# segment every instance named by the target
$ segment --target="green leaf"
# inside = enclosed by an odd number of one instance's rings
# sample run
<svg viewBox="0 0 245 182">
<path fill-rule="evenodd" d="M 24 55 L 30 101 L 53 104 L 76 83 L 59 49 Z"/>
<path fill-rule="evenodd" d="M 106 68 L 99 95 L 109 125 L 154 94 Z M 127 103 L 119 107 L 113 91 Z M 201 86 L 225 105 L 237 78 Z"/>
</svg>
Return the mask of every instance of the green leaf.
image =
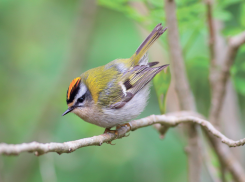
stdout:
<svg viewBox="0 0 245 182">
<path fill-rule="evenodd" d="M 161 113 L 163 114 L 165 113 L 166 103 L 166 95 L 170 85 L 171 79 L 170 68 L 168 67 L 162 71 L 154 77 L 153 81 L 155 90 L 157 95 L 158 100 Z"/>
<path fill-rule="evenodd" d="M 235 87 L 238 92 L 243 95 L 245 95 L 245 79 L 244 78 L 236 77 L 235 76 L 234 81 Z"/>
<path fill-rule="evenodd" d="M 156 8 L 161 8 L 162 10 L 163 6 L 163 0 L 148 0 L 147 3 L 148 3 L 155 7 Z"/>
<path fill-rule="evenodd" d="M 228 11 L 226 11 L 222 9 L 220 9 L 220 6 L 219 8 L 215 8 L 215 11 L 213 11 L 214 15 L 214 17 L 220 20 L 225 21 L 231 20 L 233 17 L 233 15 Z"/>
<path fill-rule="evenodd" d="M 241 8 L 240 13 L 241 11 L 240 21 L 242 26 L 245 27 L 245 17 L 244 19 L 245 15 L 245 3 L 243 3 L 241 4 Z"/>
<path fill-rule="evenodd" d="M 220 0 L 219 3 L 220 6 L 224 8 L 226 8 L 232 5 L 243 1 L 244 0 Z"/>
</svg>

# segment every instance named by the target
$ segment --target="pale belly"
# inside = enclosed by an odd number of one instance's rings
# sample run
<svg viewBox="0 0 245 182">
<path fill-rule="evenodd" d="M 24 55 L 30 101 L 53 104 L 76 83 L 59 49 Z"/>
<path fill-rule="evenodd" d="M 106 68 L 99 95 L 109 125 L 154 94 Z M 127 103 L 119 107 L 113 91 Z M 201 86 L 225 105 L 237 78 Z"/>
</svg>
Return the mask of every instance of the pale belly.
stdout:
<svg viewBox="0 0 245 182">
<path fill-rule="evenodd" d="M 116 125 L 126 123 L 137 117 L 144 109 L 147 103 L 148 98 L 149 94 L 149 90 L 150 84 L 148 84 L 141 90 L 127 103 L 121 108 L 119 109 L 105 109 L 104 108 L 102 112 L 97 112 L 96 109 L 85 110 L 81 109 L 80 112 L 78 109 L 74 109 L 74 113 L 84 120 L 88 122 L 96 125 L 101 127 L 108 128 L 116 126 Z"/>
</svg>

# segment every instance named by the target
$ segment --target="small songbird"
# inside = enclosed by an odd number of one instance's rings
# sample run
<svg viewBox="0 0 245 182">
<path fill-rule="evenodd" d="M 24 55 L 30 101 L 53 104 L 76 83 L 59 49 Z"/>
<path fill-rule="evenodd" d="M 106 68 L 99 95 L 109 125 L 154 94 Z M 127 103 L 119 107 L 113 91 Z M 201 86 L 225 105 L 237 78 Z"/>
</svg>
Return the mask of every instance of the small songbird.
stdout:
<svg viewBox="0 0 245 182">
<path fill-rule="evenodd" d="M 91 69 L 85 72 L 71 82 L 67 91 L 66 100 L 68 108 L 63 114 L 63 116 L 70 112 L 74 113 L 85 121 L 96 125 L 102 127 L 106 128 L 105 132 L 110 131 L 110 128 L 123 124 L 137 117 L 145 108 L 149 94 L 149 90 L 150 86 L 149 82 L 153 79 L 155 75 L 169 65 L 165 65 L 154 67 L 159 62 L 152 62 L 148 63 L 148 58 L 147 51 L 151 46 L 166 30 L 166 28 L 163 29 L 162 24 L 158 24 L 138 48 L 131 58 L 127 59 L 117 59 L 103 66 Z"/>
</svg>

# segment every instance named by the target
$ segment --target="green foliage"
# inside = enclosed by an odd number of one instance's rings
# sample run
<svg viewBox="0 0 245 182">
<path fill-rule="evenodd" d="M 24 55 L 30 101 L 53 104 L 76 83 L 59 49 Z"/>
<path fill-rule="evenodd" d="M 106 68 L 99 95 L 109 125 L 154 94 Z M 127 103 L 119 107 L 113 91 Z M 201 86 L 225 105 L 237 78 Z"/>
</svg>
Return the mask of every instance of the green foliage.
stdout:
<svg viewBox="0 0 245 182">
<path fill-rule="evenodd" d="M 232 4 L 236 4 L 242 2 L 244 1 L 242 0 L 219 0 L 218 3 L 219 6 L 223 8 L 229 8 L 227 7 L 234 5 Z"/>
<path fill-rule="evenodd" d="M 128 4 L 129 0 L 98 0 L 98 4 L 105 7 L 118 11 L 123 13 L 128 17 L 140 22 L 144 21 L 148 18 L 140 14 L 133 8 Z"/>
<path fill-rule="evenodd" d="M 245 14 L 245 1 L 241 0 L 231 1 L 232 0 L 227 0 L 221 4 L 224 9 L 224 11 L 230 12 L 232 14 L 232 18 L 230 20 L 226 21 L 225 22 L 225 28 L 223 31 L 224 35 L 228 36 L 232 36 L 241 33 L 245 28 L 245 18 L 244 20 Z M 245 89 L 244 91 L 245 85 L 245 66 L 244 62 L 245 50 L 245 45 L 241 46 L 236 57 L 236 60 L 231 70 L 233 83 L 238 93 L 244 96 L 245 94 Z M 245 100 L 242 96 L 239 100 Z"/>
<path fill-rule="evenodd" d="M 245 3 L 242 3 L 240 8 L 241 8 L 240 12 L 241 10 L 240 22 L 243 28 L 244 26 L 245 28 L 245 17 L 244 19 L 245 15 Z"/>
<path fill-rule="evenodd" d="M 161 71 L 159 74 L 157 74 L 153 80 L 154 86 L 156 92 L 159 105 L 161 114 L 164 114 L 166 110 L 166 96 L 170 85 L 171 79 L 170 67 L 168 67 L 164 69 L 166 70 Z"/>
<path fill-rule="evenodd" d="M 240 94 L 245 95 L 245 79 L 240 77 L 236 77 L 234 80 L 235 87 L 239 93 L 242 93 Z"/>
</svg>

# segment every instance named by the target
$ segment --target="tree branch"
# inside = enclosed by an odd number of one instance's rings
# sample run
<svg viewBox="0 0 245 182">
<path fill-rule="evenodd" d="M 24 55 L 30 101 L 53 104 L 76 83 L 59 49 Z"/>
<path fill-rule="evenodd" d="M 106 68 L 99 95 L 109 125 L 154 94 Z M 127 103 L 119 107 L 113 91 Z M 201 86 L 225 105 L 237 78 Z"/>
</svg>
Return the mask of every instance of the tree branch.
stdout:
<svg viewBox="0 0 245 182">
<path fill-rule="evenodd" d="M 171 68 L 173 72 L 173 76 L 175 81 L 175 87 L 178 97 L 180 104 L 181 109 L 184 110 L 195 111 L 196 109 L 194 98 L 190 89 L 189 83 L 187 78 L 184 64 L 184 60 L 180 44 L 178 29 L 177 19 L 176 14 L 176 6 L 174 0 L 164 0 L 165 4 L 165 9 L 166 21 L 168 29 L 167 33 L 168 39 L 169 48 L 171 63 Z M 188 176 L 190 182 L 195 182 L 200 181 L 201 169 L 201 161 L 200 152 L 201 154 L 200 146 L 200 142 L 197 131 L 196 127 L 193 123 L 186 127 L 188 138 L 188 144 L 186 148 L 188 160 Z"/>
<path fill-rule="evenodd" d="M 215 49 L 215 31 L 214 22 L 212 14 L 212 0 L 206 0 L 205 3 L 206 3 L 207 13 L 207 19 L 209 34 L 209 41 L 210 57 L 210 69 L 215 68 L 217 65 L 216 57 L 215 52 L 216 54 Z M 210 71 L 212 71 L 211 69 Z"/>
<path fill-rule="evenodd" d="M 171 113 L 167 115 L 152 115 L 142 119 L 136 120 L 129 122 L 130 126 L 124 126 L 118 129 L 118 137 L 113 133 L 107 133 L 100 135 L 88 138 L 81 139 L 62 143 L 41 143 L 35 142 L 19 144 L 10 144 L 0 143 L 0 154 L 11 155 L 17 155 L 23 152 L 34 152 L 38 156 L 47 153 L 51 152 L 55 152 L 59 154 L 66 153 L 70 153 L 80 148 L 88 146 L 99 146 L 106 142 L 108 142 L 120 138 L 124 137 L 127 132 L 136 130 L 137 129 L 159 123 L 167 127 L 175 127 L 180 124 L 185 123 L 194 123 L 200 125 L 204 130 L 221 139 L 221 141 L 230 147 L 234 147 L 241 146 L 245 144 L 245 138 L 240 140 L 235 141 L 228 138 L 216 129 L 214 127 L 210 122 L 195 116 L 188 115 L 184 112 L 177 113 Z"/>
<path fill-rule="evenodd" d="M 194 98 L 190 89 L 189 83 L 186 74 L 184 63 L 184 59 L 182 53 L 182 51 L 179 38 L 178 27 L 176 13 L 176 8 L 175 1 L 173 0 L 165 0 L 165 6 L 166 22 L 168 30 L 167 33 L 171 63 L 170 65 L 172 69 L 174 78 L 175 80 L 175 87 L 179 98 L 180 104 L 181 109 L 186 110 L 192 110 L 192 111 L 196 109 Z"/>
<path fill-rule="evenodd" d="M 204 131 L 216 153 L 221 165 L 225 166 L 230 172 L 231 173 L 233 178 L 235 179 L 233 180 L 239 182 L 243 182 L 245 181 L 245 177 L 244 170 L 242 166 L 238 161 L 232 154 L 230 150 L 226 146 L 221 144 L 219 140 L 206 130 L 204 130 Z M 239 141 L 243 143 L 242 145 L 244 145 L 244 142 L 245 138 Z"/>
<path fill-rule="evenodd" d="M 236 36 L 232 37 L 228 42 L 227 48 L 221 47 L 224 53 L 220 53 L 220 46 L 218 49 L 219 39 L 218 28 L 217 24 L 214 24 L 214 20 L 212 16 L 212 8 L 214 1 L 212 0 L 205 0 L 206 5 L 207 9 L 207 19 L 209 31 L 209 37 L 210 59 L 210 72 L 209 77 L 211 88 L 211 103 L 209 117 L 210 122 L 214 124 L 214 126 L 219 127 L 220 125 L 220 116 L 222 108 L 225 98 L 226 88 L 227 82 L 229 78 L 229 71 L 235 59 L 236 54 L 238 49 L 245 41 L 245 32 Z M 205 131 L 205 133 L 214 149 L 220 162 L 221 168 L 222 169 L 226 168 L 230 171 L 235 181 L 245 181 L 245 174 L 242 166 L 241 165 L 228 148 L 220 143 L 219 140 L 209 133 Z M 225 176 L 224 170 L 221 170 L 222 176 Z M 225 54 L 225 56 L 222 55 Z"/>
<path fill-rule="evenodd" d="M 81 74 L 81 68 L 83 68 L 86 63 L 86 57 L 90 49 L 91 37 L 95 30 L 94 27 L 97 10 L 96 0 L 77 0 L 77 9 L 73 11 L 75 11 L 76 15 L 74 15 L 75 19 L 71 28 L 70 42 L 68 40 L 68 46 L 67 54 L 65 54 L 64 61 L 62 61 L 61 66 L 59 70 L 56 75 L 58 75 L 52 81 L 53 85 L 44 97 L 45 99 L 44 103 L 43 103 L 39 113 L 35 119 L 36 124 L 32 128 L 28 135 L 29 141 L 34 140 L 38 140 L 36 139 L 43 135 L 46 135 L 46 138 L 45 142 L 47 142 L 49 137 L 46 134 L 54 128 L 54 123 L 48 121 L 52 118 L 53 108 L 57 108 L 54 101 L 61 97 L 57 94 L 57 90 L 62 90 L 67 87 L 71 80 L 71 78 L 74 78 Z M 8 181 L 19 181 L 19 179 L 23 179 L 20 181 L 28 181 L 27 178 L 33 172 L 32 169 L 36 160 L 27 156 L 18 158 L 15 162 L 15 164 L 11 170 L 14 175 L 10 175 Z"/>
<path fill-rule="evenodd" d="M 227 81 L 230 75 L 230 69 L 232 65 L 235 60 L 235 57 L 240 46 L 245 43 L 245 31 L 235 36 L 230 38 L 228 42 L 228 46 L 224 62 L 222 64 L 220 69 L 216 68 L 217 69 L 210 73 L 210 79 L 212 90 L 211 106 L 209 120 L 213 123 L 217 125 L 224 100 L 225 93 L 226 91 L 225 86 L 226 88 Z M 214 73 L 218 71 L 218 74 Z"/>
<path fill-rule="evenodd" d="M 245 32 L 240 34 L 233 37 L 229 39 L 225 58 L 221 65 L 211 69 L 210 76 L 210 80 L 212 92 L 211 105 L 209 119 L 211 123 L 218 127 L 219 125 L 219 120 L 222 107 L 224 102 L 226 91 L 226 86 L 230 75 L 229 71 L 232 65 L 235 60 L 235 57 L 240 46 L 245 43 Z M 245 174 L 243 169 L 241 165 L 237 160 L 232 154 L 230 150 L 224 146 L 220 145 L 219 141 L 208 133 L 206 132 L 211 143 L 215 150 L 222 165 L 224 165 L 231 173 L 233 177 L 236 181 L 245 181 Z"/>
</svg>

